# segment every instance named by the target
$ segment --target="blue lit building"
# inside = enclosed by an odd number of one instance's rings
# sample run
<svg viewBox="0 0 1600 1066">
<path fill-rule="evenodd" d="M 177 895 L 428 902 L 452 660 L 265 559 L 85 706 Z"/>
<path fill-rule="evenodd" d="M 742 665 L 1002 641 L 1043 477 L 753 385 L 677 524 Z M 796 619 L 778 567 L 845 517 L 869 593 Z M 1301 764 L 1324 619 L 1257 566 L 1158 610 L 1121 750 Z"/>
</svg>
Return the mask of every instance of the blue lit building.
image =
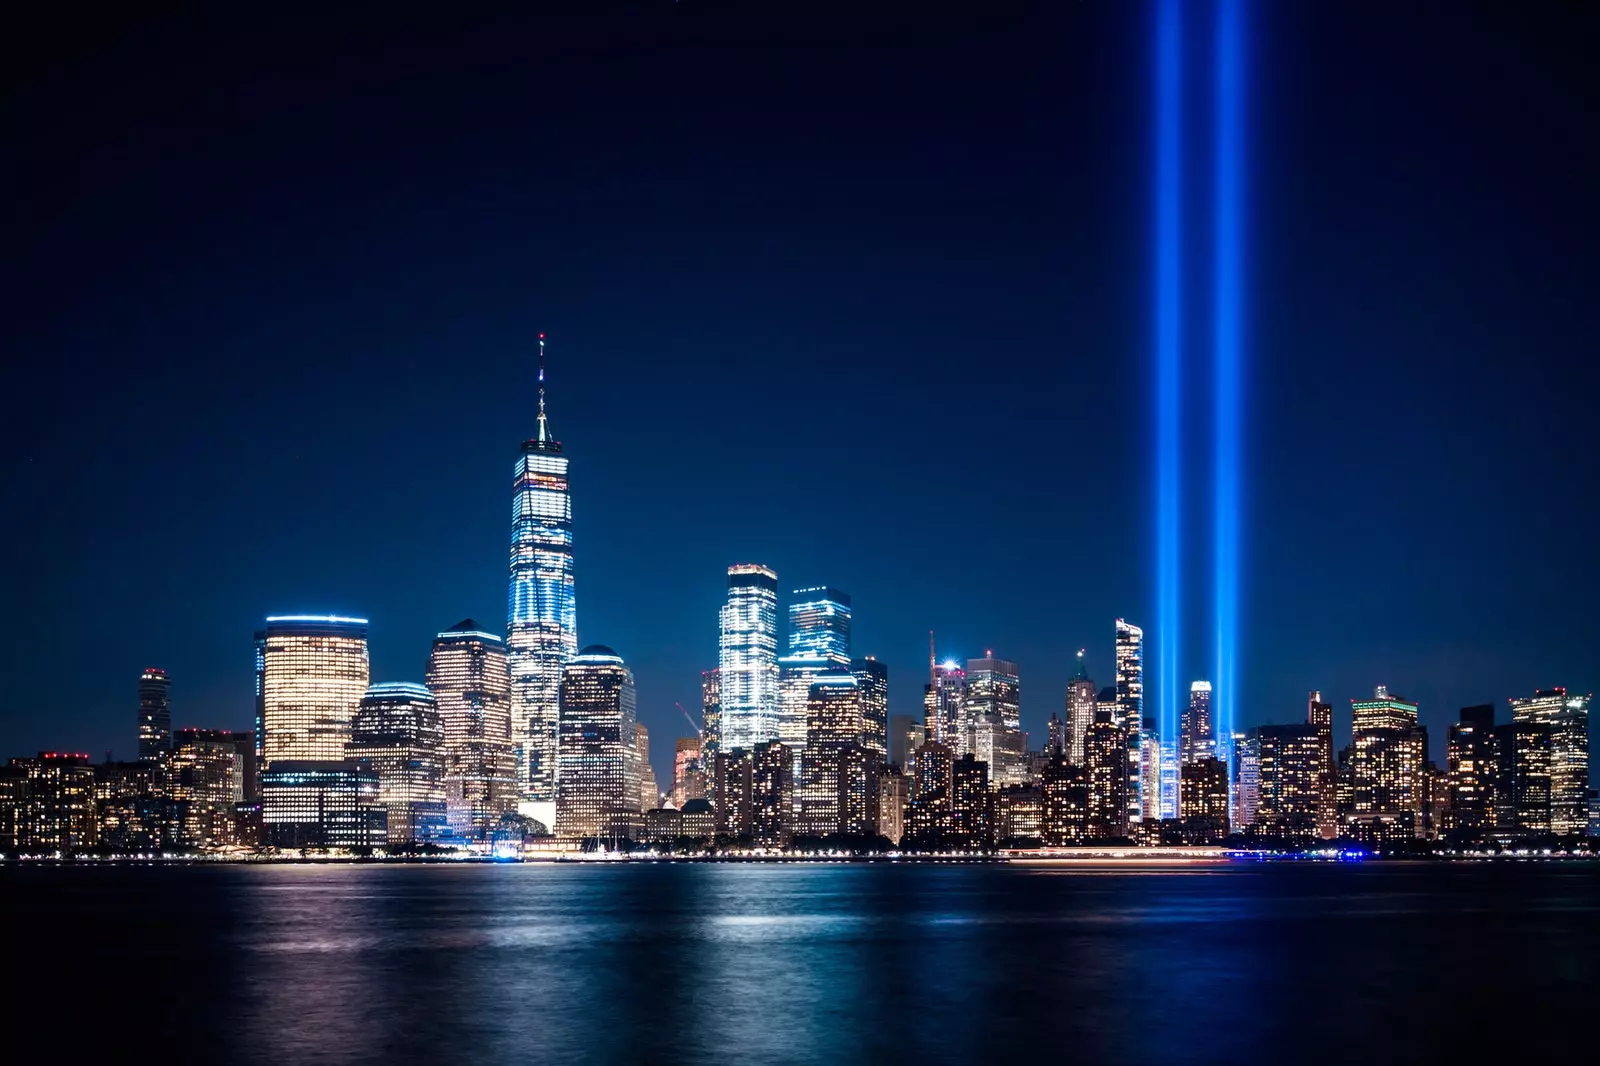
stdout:
<svg viewBox="0 0 1600 1066">
<path fill-rule="evenodd" d="M 728 598 L 720 613 L 719 681 L 720 689 L 720 751 L 730 752 L 736 749 L 753 750 L 758 743 L 779 737 L 777 637 L 777 574 L 769 568 L 758 564 L 736 564 L 728 568 Z"/>
<path fill-rule="evenodd" d="M 357 708 L 347 754 L 363 762 L 379 775 L 379 801 L 386 811 L 387 835 L 389 844 L 437 839 L 446 833 L 446 814 L 444 730 L 435 696 L 425 685 L 405 682 L 386 682 L 371 685 Z"/>
<path fill-rule="evenodd" d="M 510 552 L 506 648 L 511 685 L 512 737 L 516 748 L 519 789 L 530 815 L 541 820 L 553 816 L 556 797 L 559 696 L 562 667 L 577 655 L 572 523 L 567 457 L 549 431 L 544 399 L 544 337 L 540 334 L 538 436 L 524 442 L 514 469 L 513 525 Z"/>
<path fill-rule="evenodd" d="M 805 655 L 830 661 L 841 666 L 847 665 L 851 657 L 851 600 L 847 593 L 829 587 L 816 587 L 795 590 L 788 610 L 789 622 L 788 655 Z"/>
</svg>

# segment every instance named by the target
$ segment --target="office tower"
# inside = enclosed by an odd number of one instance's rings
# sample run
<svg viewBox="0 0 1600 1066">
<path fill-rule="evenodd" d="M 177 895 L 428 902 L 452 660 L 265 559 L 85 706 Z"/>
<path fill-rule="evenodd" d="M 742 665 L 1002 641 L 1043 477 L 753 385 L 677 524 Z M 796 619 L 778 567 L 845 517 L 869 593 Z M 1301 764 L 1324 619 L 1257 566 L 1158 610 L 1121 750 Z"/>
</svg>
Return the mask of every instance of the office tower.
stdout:
<svg viewBox="0 0 1600 1066">
<path fill-rule="evenodd" d="M 649 740 L 647 727 L 640 722 L 636 727 L 636 746 L 641 785 L 640 789 L 641 811 L 648 811 L 659 806 L 662 798 L 658 781 L 649 757 Z"/>
<path fill-rule="evenodd" d="M 963 849 L 981 849 L 993 845 L 991 803 L 988 766 L 969 752 L 954 760 L 951 770 L 951 792 L 949 845 Z"/>
<path fill-rule="evenodd" d="M 387 842 L 386 814 L 377 770 L 356 760 L 304 760 L 283 758 L 272 760 L 262 775 L 263 805 L 263 843 L 280 849 L 325 848 L 343 849 L 382 846 Z"/>
<path fill-rule="evenodd" d="M 832 588 L 816 587 L 795 590 L 788 610 L 789 622 L 788 654 L 806 656 L 831 663 L 840 668 L 847 666 L 851 659 L 851 602 L 848 594 Z"/>
<path fill-rule="evenodd" d="M 872 656 L 851 660 L 850 671 L 856 680 L 862 719 L 862 744 L 881 763 L 888 761 L 889 752 L 888 677 L 887 664 Z"/>
<path fill-rule="evenodd" d="M 1450 796 L 1449 830 L 1469 833 L 1485 832 L 1495 826 L 1495 784 L 1499 771 L 1494 726 L 1494 706 L 1489 704 L 1461 708 L 1458 722 L 1450 726 L 1447 742 L 1447 777 Z"/>
<path fill-rule="evenodd" d="M 768 847 L 786 847 L 792 839 L 794 828 L 794 780 L 792 755 L 787 746 L 780 741 L 767 741 L 757 746 L 751 759 L 751 836 L 754 843 Z"/>
<path fill-rule="evenodd" d="M 21 853 L 36 855 L 68 855 L 86 850 L 98 843 L 94 797 L 95 779 L 87 755 L 79 753 L 40 752 L 36 758 L 14 758 L 10 760 L 7 791 L 13 796 L 11 833 Z"/>
<path fill-rule="evenodd" d="M 1551 834 L 1551 764 L 1552 732 L 1549 726 L 1533 722 L 1512 720 L 1495 728 L 1499 761 L 1501 765 L 1501 780 L 1496 791 L 1496 808 L 1500 829 L 1515 830 L 1521 836 L 1541 836 Z"/>
<path fill-rule="evenodd" d="M 642 835 L 635 686 L 633 676 L 621 657 L 604 645 L 588 645 L 564 667 L 559 694 L 559 758 L 556 824 L 556 835 L 564 839 L 638 840 Z"/>
<path fill-rule="evenodd" d="M 1159 744 L 1159 754 L 1160 760 L 1157 779 L 1159 783 L 1159 820 L 1165 820 L 1179 818 L 1180 781 L 1179 744 L 1172 739 L 1162 739 Z"/>
<path fill-rule="evenodd" d="M 750 749 L 737 748 L 718 751 L 714 767 L 712 792 L 715 796 L 715 835 L 736 838 L 749 838 L 753 836 L 754 814 L 754 755 Z M 689 812 L 690 804 L 685 807 L 686 825 Z"/>
<path fill-rule="evenodd" d="M 705 774 L 708 798 L 714 800 L 716 756 L 721 749 L 722 724 L 721 703 L 720 668 L 701 672 L 701 685 L 702 697 L 701 766 Z"/>
<path fill-rule="evenodd" d="M 899 768 L 897 764 L 890 764 L 881 770 L 878 777 L 879 793 L 879 817 L 877 833 L 891 842 L 897 846 L 905 834 L 905 821 L 909 800 L 910 780 Z"/>
<path fill-rule="evenodd" d="M 444 734 L 444 783 L 448 824 L 452 834 L 475 840 L 486 840 L 504 815 L 514 812 L 522 795 L 512 734 L 512 694 L 507 649 L 499 637 L 480 629 L 470 618 L 436 635 L 426 667 L 425 681 L 436 702 Z M 554 803 L 546 803 L 528 811 L 548 832 L 554 828 Z"/>
<path fill-rule="evenodd" d="M 255 749 L 255 777 L 254 788 L 258 803 L 260 792 L 260 773 L 265 765 L 264 743 L 265 687 L 264 678 L 265 668 L 266 630 L 256 630 L 253 635 L 255 698 L 254 739 Z"/>
<path fill-rule="evenodd" d="M 1037 846 L 1043 840 L 1043 793 L 1041 787 L 1032 785 L 1013 785 L 996 789 L 993 794 L 993 834 L 995 842 L 1001 846 Z"/>
<path fill-rule="evenodd" d="M 239 742 L 231 731 L 189 728 L 176 731 L 166 773 L 166 794 L 173 801 L 177 822 L 175 828 L 177 841 L 194 848 L 236 844 L 235 806 L 243 801 L 244 777 L 238 750 Z"/>
<path fill-rule="evenodd" d="M 1191 844 L 1210 844 L 1221 840 L 1229 834 L 1229 765 L 1211 755 L 1180 765 L 1180 787 L 1179 814 L 1184 842 Z"/>
<path fill-rule="evenodd" d="M 1063 754 L 1053 755 L 1041 772 L 1040 789 L 1042 795 L 1041 838 L 1046 846 L 1060 846 L 1080 841 L 1087 837 L 1088 799 L 1084 767 L 1073 763 Z"/>
<path fill-rule="evenodd" d="M 1053 711 L 1047 724 L 1046 741 L 1044 752 L 1047 756 L 1054 754 L 1064 754 L 1067 748 L 1066 721 Z"/>
<path fill-rule="evenodd" d="M 1260 794 L 1260 738 L 1252 731 L 1247 733 L 1236 732 L 1233 736 L 1233 754 L 1229 768 L 1231 786 L 1230 823 L 1234 832 L 1245 832 L 1254 824 L 1259 810 Z"/>
<path fill-rule="evenodd" d="M 1181 714 L 1178 758 L 1181 765 L 1187 765 L 1202 759 L 1215 758 L 1217 754 L 1216 736 L 1214 728 L 1212 710 L 1212 688 L 1209 680 L 1192 681 L 1188 702 Z"/>
<path fill-rule="evenodd" d="M 1589 695 L 1569 696 L 1566 689 L 1539 690 L 1532 698 L 1510 699 L 1513 723 L 1543 727 L 1549 732 L 1549 831 L 1557 835 L 1581 835 L 1587 831 L 1589 756 L 1588 720 Z"/>
<path fill-rule="evenodd" d="M 1138 816 L 1131 821 L 1158 821 L 1162 818 L 1161 803 L 1162 796 L 1160 790 L 1162 747 L 1160 739 L 1154 732 L 1147 731 L 1138 738 L 1139 757 L 1135 777 L 1145 785 L 1140 798 Z"/>
<path fill-rule="evenodd" d="M 800 760 L 806 743 L 808 704 L 812 682 L 820 677 L 843 674 L 844 668 L 829 660 L 807 654 L 779 657 L 777 736 L 789 749 L 795 772 L 798 777 Z"/>
<path fill-rule="evenodd" d="M 965 751 L 966 694 L 966 673 L 952 660 L 932 666 L 930 683 L 924 690 L 924 724 L 926 737 L 938 740 L 958 753 Z"/>
<path fill-rule="evenodd" d="M 1067 687 L 1065 711 L 1065 735 L 1064 752 L 1067 760 L 1071 765 L 1080 766 L 1084 763 L 1084 740 L 1093 721 L 1097 709 L 1096 691 L 1093 681 L 1087 676 L 1084 649 L 1077 652 L 1075 672 Z M 1113 687 L 1111 703 L 1115 701 L 1115 691 Z"/>
<path fill-rule="evenodd" d="M 278 759 L 342 761 L 356 707 L 369 686 L 369 670 L 366 619 L 333 616 L 291 615 L 268 617 L 263 655 L 263 748 L 267 769 Z"/>
<path fill-rule="evenodd" d="M 1020 729 L 1020 672 L 1016 663 L 996 658 L 990 652 L 983 658 L 969 660 L 967 664 L 965 713 L 967 737 L 962 749 L 989 765 L 991 778 L 997 787 L 1022 784 L 1026 781 L 1026 740 Z"/>
<path fill-rule="evenodd" d="M 677 738 L 674 755 L 674 774 L 671 796 L 673 805 L 681 809 L 686 800 L 705 797 L 705 775 L 702 762 L 702 743 L 699 737 Z"/>
<path fill-rule="evenodd" d="M 1353 727 L 1352 785 L 1354 810 L 1350 822 L 1351 833 L 1366 841 L 1420 837 L 1425 830 L 1423 773 L 1426 750 L 1426 732 L 1418 725 L 1417 704 L 1390 695 L 1385 686 L 1378 686 L 1372 700 L 1352 701 Z"/>
<path fill-rule="evenodd" d="M 368 765 L 378 776 L 378 801 L 386 811 L 387 840 L 390 845 L 431 841 L 443 836 L 447 830 L 446 733 L 435 694 L 423 685 L 404 681 L 372 684 L 358 706 L 346 754 Z"/>
<path fill-rule="evenodd" d="M 1322 794 L 1321 765 L 1321 740 L 1315 726 L 1307 724 L 1262 726 L 1252 731 L 1256 739 L 1257 781 L 1257 807 L 1254 821 L 1267 835 L 1308 841 L 1319 836 Z"/>
<path fill-rule="evenodd" d="M 928 739 L 916 751 L 909 817 L 908 834 L 917 847 L 927 850 L 941 846 L 950 827 L 953 755 L 949 747 L 940 741 Z"/>
<path fill-rule="evenodd" d="M 1123 730 L 1127 746 L 1128 778 L 1126 793 L 1129 821 L 1140 821 L 1147 804 L 1145 781 L 1141 773 L 1141 746 L 1146 732 L 1150 730 L 1144 714 L 1143 630 L 1119 618 L 1116 622 L 1115 641 L 1116 695 L 1117 714 L 1112 723 Z M 1149 788 L 1156 789 L 1159 783 L 1152 781 Z"/>
<path fill-rule="evenodd" d="M 1087 813 L 1086 836 L 1097 839 L 1126 837 L 1128 833 L 1129 811 L 1129 786 L 1127 729 L 1117 725 L 1110 713 L 1097 711 L 1085 740 L 1085 763 L 1087 794 Z"/>
<path fill-rule="evenodd" d="M 259 805 L 260 799 L 257 754 L 259 747 L 259 738 L 254 730 L 231 732 L 235 747 L 237 762 L 240 772 L 242 793 L 240 802 L 249 805 Z"/>
<path fill-rule="evenodd" d="M 1321 785 L 1318 819 L 1318 833 L 1324 840 L 1337 837 L 1339 829 L 1337 798 L 1337 777 L 1333 744 L 1333 711 L 1331 703 L 1322 702 L 1320 690 L 1309 694 L 1307 721 L 1317 732 L 1321 749 L 1319 756 L 1319 778 Z"/>
<path fill-rule="evenodd" d="M 921 718 L 917 716 L 898 714 L 890 716 L 888 762 L 904 770 L 910 766 L 912 754 L 924 739 L 924 732 Z"/>
<path fill-rule="evenodd" d="M 523 443 L 514 467 L 513 518 L 509 558 L 508 608 L 505 647 L 510 684 L 510 715 L 519 793 L 528 814 L 541 821 L 553 813 L 556 801 L 559 698 L 563 667 L 577 654 L 572 513 L 567 457 L 549 429 L 545 403 L 544 370 L 544 336 L 539 338 L 537 435 Z"/>
<path fill-rule="evenodd" d="M 93 799 L 98 841 L 119 853 L 144 853 L 160 851 L 176 843 L 181 826 L 178 807 L 167 795 L 168 776 L 164 767 L 150 760 L 113 762 L 108 760 L 93 766 Z M 25 774 L 18 778 L 25 786 Z"/>
<path fill-rule="evenodd" d="M 737 564 L 728 568 L 728 598 L 720 613 L 721 628 L 719 669 L 721 749 L 753 749 L 757 743 L 778 737 L 777 576 L 770 568 L 754 564 Z"/>
<path fill-rule="evenodd" d="M 147 761 L 159 761 L 171 746 L 170 680 L 165 670 L 157 668 L 146 668 L 141 675 L 138 688 L 139 704 L 138 733 L 138 745 L 139 759 Z"/>
<path fill-rule="evenodd" d="M 821 676 L 812 683 L 808 703 L 808 729 L 801 774 L 800 807 L 800 832 L 817 837 L 837 833 L 876 833 L 876 813 L 868 818 L 868 808 L 876 808 L 876 761 L 862 744 L 862 718 L 857 681 L 851 674 Z"/>
</svg>

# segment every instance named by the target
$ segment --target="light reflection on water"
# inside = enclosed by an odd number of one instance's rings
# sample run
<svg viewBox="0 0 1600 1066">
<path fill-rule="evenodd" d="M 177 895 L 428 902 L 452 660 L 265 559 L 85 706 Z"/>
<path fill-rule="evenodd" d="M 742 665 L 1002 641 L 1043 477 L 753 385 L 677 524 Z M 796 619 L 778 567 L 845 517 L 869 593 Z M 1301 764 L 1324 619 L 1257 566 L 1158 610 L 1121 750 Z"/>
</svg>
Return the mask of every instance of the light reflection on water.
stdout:
<svg viewBox="0 0 1600 1066">
<path fill-rule="evenodd" d="M 1056 869 L 1018 866 L 570 864 L 558 865 L 311 866 L 0 870 L 8 920 L 45 973 L 12 1004 L 27 1019 L 89 1009 L 107 1022 L 81 1039 L 160 1033 L 202 1058 L 273 1062 L 982 1062 L 1044 1057 L 1065 1062 L 1348 1061 L 1353 1039 L 1386 1049 L 1379 1058 L 1414 1062 L 1495 1054 L 1497 1040 L 1519 1059 L 1563 1051 L 1600 942 L 1599 872 L 1569 867 L 1278 866 Z M 70 959 L 96 973 L 129 974 L 160 997 L 127 996 L 125 985 L 76 981 L 77 999 L 50 997 L 49 969 Z M 1517 1026 L 1447 1025 L 1446 1017 L 1518 1017 Z"/>
</svg>

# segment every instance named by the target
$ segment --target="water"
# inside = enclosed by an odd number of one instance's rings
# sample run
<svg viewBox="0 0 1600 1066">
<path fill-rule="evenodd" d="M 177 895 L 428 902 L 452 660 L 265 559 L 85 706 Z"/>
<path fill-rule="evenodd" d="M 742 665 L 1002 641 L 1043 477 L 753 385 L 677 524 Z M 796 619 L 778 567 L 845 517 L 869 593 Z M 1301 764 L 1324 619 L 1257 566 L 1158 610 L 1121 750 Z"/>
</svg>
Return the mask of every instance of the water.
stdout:
<svg viewBox="0 0 1600 1066">
<path fill-rule="evenodd" d="M 1581 1062 L 1600 955 L 1600 870 L 1567 865 L 1278 864 L 1154 869 L 903 865 L 563 864 L 559 865 L 0 867 L 9 990 L 0 999 L 6 1029 L 53 1033 L 64 1051 L 128 1056 L 147 1045 L 179 1060 L 270 1062 L 1056 1062 L 1398 1062 L 1532 1060 L 1557 1053 Z"/>
</svg>

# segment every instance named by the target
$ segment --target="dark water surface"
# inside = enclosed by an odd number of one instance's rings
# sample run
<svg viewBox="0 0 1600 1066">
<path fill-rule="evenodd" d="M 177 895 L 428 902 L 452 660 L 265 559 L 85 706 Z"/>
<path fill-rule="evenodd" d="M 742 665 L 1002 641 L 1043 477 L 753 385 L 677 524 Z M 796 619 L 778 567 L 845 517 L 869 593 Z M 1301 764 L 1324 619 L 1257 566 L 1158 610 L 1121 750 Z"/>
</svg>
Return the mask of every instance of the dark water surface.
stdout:
<svg viewBox="0 0 1600 1066">
<path fill-rule="evenodd" d="M 61 1051 L 158 1052 L 156 1059 L 267 1062 L 1161 1062 L 1498 1062 L 1587 1059 L 1600 980 L 1600 869 L 1552 865 L 1283 864 L 1161 869 L 900 865 L 568 865 L 0 867 L 8 986 L 0 1002 L 7 1029 L 59 1034 Z"/>
</svg>

